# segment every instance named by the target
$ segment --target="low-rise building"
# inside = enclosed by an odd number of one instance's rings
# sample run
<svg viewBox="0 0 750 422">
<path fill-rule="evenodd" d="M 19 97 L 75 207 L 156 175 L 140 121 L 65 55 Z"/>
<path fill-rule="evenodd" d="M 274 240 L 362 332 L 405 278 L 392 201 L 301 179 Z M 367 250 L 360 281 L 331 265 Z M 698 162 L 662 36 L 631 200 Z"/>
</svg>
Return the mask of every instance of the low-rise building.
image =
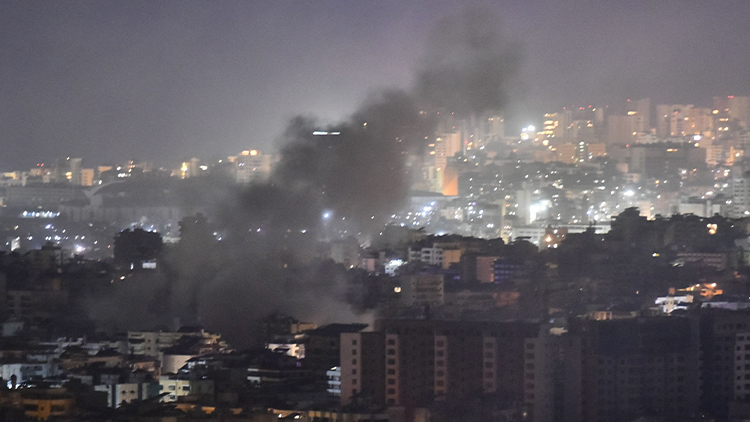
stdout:
<svg viewBox="0 0 750 422">
<path fill-rule="evenodd" d="M 154 383 L 119 383 L 115 384 L 103 384 L 94 386 L 94 391 L 107 392 L 107 406 L 113 408 L 119 408 L 122 404 L 145 400 L 152 397 L 156 397 L 159 393 L 160 388 L 160 384 Z"/>
<path fill-rule="evenodd" d="M 438 306 L 444 304 L 444 278 L 442 274 L 420 274 L 403 277 L 399 292 L 400 292 L 401 304 L 407 307 Z"/>
<path fill-rule="evenodd" d="M 168 393 L 161 398 L 161 402 L 173 402 L 178 400 L 178 398 L 191 395 L 198 396 L 213 396 L 215 391 L 214 380 L 208 379 L 195 380 L 175 375 L 162 376 L 159 380 L 159 394 Z"/>
<path fill-rule="evenodd" d="M 46 420 L 52 417 L 61 417 L 72 414 L 74 407 L 74 398 L 64 389 L 31 389 L 22 391 L 21 400 L 25 417 L 37 420 Z"/>
</svg>

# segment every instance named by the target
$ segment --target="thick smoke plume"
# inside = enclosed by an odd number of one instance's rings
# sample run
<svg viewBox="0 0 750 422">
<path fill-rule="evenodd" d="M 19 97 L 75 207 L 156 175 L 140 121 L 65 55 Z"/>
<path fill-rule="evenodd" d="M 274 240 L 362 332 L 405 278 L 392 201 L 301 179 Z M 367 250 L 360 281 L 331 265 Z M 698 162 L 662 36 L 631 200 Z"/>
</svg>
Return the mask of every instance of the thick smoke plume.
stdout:
<svg viewBox="0 0 750 422">
<path fill-rule="evenodd" d="M 282 158 L 273 177 L 273 183 L 298 191 L 313 192 L 318 195 L 317 208 L 312 209 L 317 213 L 320 207 L 333 211 L 332 217 L 338 221 L 348 219 L 353 226 L 365 231 L 382 225 L 386 218 L 402 205 L 408 191 L 405 164 L 406 154 L 420 150 L 426 138 L 432 135 L 433 120 L 427 115 L 422 113 L 414 96 L 401 91 L 385 91 L 374 96 L 346 122 L 324 129 L 330 135 L 313 135 L 314 131 L 321 130 L 311 120 L 295 119 L 285 133 L 281 152 Z"/>
<path fill-rule="evenodd" d="M 427 47 L 427 54 L 417 79 L 417 95 L 427 101 L 429 105 L 453 112 L 462 117 L 478 116 L 485 112 L 503 110 L 508 100 L 508 94 L 517 72 L 521 56 L 520 46 L 515 42 L 509 42 L 499 30 L 500 20 L 494 11 L 479 7 L 469 7 L 462 14 L 445 18 L 432 30 Z"/>
<path fill-rule="evenodd" d="M 518 55 L 500 35 L 497 21 L 485 10 L 474 9 L 440 23 L 429 46 L 424 68 L 413 91 L 387 90 L 375 94 L 345 122 L 321 128 L 312 118 L 294 117 L 282 135 L 281 159 L 269 181 L 243 189 L 209 185 L 210 197 L 215 198 L 217 190 L 226 192 L 215 211 L 208 215 L 210 227 L 199 221 L 163 259 L 162 278 L 138 279 L 117 286 L 117 303 L 99 301 L 93 314 L 98 320 L 123 321 L 116 314 L 133 316 L 128 325 L 157 320 L 169 322 L 176 316 L 184 322 L 198 322 L 240 344 L 252 344 L 257 318 L 277 310 L 318 323 L 361 320 L 345 302 L 348 289 L 357 288 L 363 273 L 317 259 L 320 240 L 334 238 L 342 233 L 358 236 L 379 230 L 387 219 L 405 204 L 409 189 L 406 160 L 409 153 L 421 153 L 430 139 L 434 139 L 437 110 L 452 110 L 465 117 L 502 109 L 506 100 L 505 90 L 516 69 Z M 145 300 L 134 292 L 147 287 L 153 300 Z M 209 235 L 215 231 L 223 237 L 220 243 Z"/>
</svg>

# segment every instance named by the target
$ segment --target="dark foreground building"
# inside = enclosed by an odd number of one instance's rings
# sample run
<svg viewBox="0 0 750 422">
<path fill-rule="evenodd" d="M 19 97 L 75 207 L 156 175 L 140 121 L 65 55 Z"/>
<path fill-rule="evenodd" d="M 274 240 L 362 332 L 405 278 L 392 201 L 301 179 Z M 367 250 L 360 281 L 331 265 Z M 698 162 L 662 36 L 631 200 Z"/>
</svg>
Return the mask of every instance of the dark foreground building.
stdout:
<svg viewBox="0 0 750 422">
<path fill-rule="evenodd" d="M 378 320 L 375 332 L 342 334 L 341 343 L 341 404 L 349 404 L 353 399 L 366 397 L 376 403 L 413 409 L 430 406 L 443 401 L 455 403 L 491 395 L 498 404 L 509 407 L 519 406 L 523 399 L 524 385 L 524 343 L 526 338 L 537 337 L 539 324 L 527 322 L 495 322 L 416 320 L 394 320 Z"/>
<path fill-rule="evenodd" d="M 700 353 L 697 321 L 693 318 L 671 317 L 659 317 L 601 321 L 587 320 L 576 320 L 571 326 L 571 334 L 581 338 L 581 421 L 629 421 L 644 415 L 655 415 L 686 418 L 697 416 L 700 393 L 700 379 L 699 375 Z"/>
</svg>

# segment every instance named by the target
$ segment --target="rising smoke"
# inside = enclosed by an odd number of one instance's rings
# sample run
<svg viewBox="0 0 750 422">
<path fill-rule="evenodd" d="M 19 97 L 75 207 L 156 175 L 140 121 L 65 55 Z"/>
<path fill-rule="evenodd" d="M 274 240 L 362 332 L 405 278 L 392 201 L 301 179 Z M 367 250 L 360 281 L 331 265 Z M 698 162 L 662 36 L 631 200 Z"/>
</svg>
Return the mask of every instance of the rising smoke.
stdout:
<svg viewBox="0 0 750 422">
<path fill-rule="evenodd" d="M 388 218 L 405 204 L 410 190 L 406 162 L 409 153 L 421 153 L 430 139 L 435 137 L 437 110 L 451 110 L 464 118 L 502 110 L 507 100 L 506 91 L 517 68 L 518 50 L 504 40 L 498 29 L 499 20 L 488 10 L 472 8 L 460 15 L 448 18 L 436 27 L 413 92 L 386 90 L 375 93 L 346 121 L 324 128 L 310 118 L 293 118 L 281 137 L 281 159 L 269 181 L 242 189 L 221 187 L 225 194 L 210 217 L 212 228 L 224 237 L 219 244 L 208 237 L 192 241 L 184 239 L 165 256 L 161 277 L 138 279 L 116 286 L 115 301 L 98 298 L 92 307 L 92 316 L 99 321 L 117 321 L 122 326 L 141 326 L 158 320 L 168 324 L 176 315 L 184 322 L 199 322 L 211 330 L 221 332 L 236 344 L 251 344 L 258 318 L 274 311 L 286 312 L 299 318 L 321 323 L 368 319 L 372 316 L 356 315 L 345 302 L 346 291 L 352 278 L 361 276 L 340 266 L 315 260 L 319 239 L 326 236 L 329 222 L 321 217 L 325 211 L 335 222 L 351 229 L 351 235 L 365 235 L 381 228 Z M 144 301 L 139 289 L 147 289 L 154 299 Z M 220 187 L 211 187 L 213 198 Z"/>
<path fill-rule="evenodd" d="M 521 60 L 521 48 L 517 42 L 509 42 L 500 31 L 500 18 L 490 9 L 479 7 L 469 7 L 462 14 L 445 18 L 432 30 L 427 47 L 427 52 L 418 76 L 415 90 L 418 96 L 431 106 L 455 113 L 464 119 L 487 112 L 498 112 L 504 109 Z"/>
<path fill-rule="evenodd" d="M 319 129 L 312 121 L 295 119 L 285 133 L 281 160 L 272 179 L 273 183 L 295 190 L 310 191 L 318 195 L 318 208 L 313 208 L 318 217 L 321 208 L 332 210 L 337 221 L 347 219 L 364 232 L 381 226 L 386 218 L 402 205 L 408 191 L 406 176 L 405 159 L 408 153 L 418 151 L 424 144 L 425 138 L 431 136 L 433 123 L 428 115 L 421 113 L 415 97 L 401 91 L 385 91 L 372 96 L 348 121 L 323 130 L 327 135 L 313 135 L 314 131 Z"/>
</svg>

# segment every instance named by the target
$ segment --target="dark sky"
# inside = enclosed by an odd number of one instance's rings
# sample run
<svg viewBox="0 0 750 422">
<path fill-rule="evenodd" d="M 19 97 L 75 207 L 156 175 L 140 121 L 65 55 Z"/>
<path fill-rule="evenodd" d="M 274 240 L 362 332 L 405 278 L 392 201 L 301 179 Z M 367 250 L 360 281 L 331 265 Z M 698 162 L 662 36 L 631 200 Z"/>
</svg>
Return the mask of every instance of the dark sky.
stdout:
<svg viewBox="0 0 750 422">
<path fill-rule="evenodd" d="M 271 149 L 289 117 L 299 113 L 334 120 L 351 113 L 371 89 L 389 86 L 410 87 L 431 27 L 443 17 L 460 12 L 469 1 L 445 0 L 405 1 L 401 0 L 137 1 L 3 1 L 0 9 L 0 170 L 15 170 L 60 156 L 83 156 L 89 166 L 132 158 L 170 165 L 188 157 L 219 157 L 250 148 Z M 570 104 L 608 104 L 649 95 L 655 102 L 686 102 L 709 105 L 712 95 L 750 95 L 750 1 L 650 0 L 605 1 L 539 0 L 480 2 L 498 10 L 507 38 L 522 43 L 524 59 L 515 100 L 508 111 L 520 122 L 538 117 L 533 113 Z"/>
</svg>

